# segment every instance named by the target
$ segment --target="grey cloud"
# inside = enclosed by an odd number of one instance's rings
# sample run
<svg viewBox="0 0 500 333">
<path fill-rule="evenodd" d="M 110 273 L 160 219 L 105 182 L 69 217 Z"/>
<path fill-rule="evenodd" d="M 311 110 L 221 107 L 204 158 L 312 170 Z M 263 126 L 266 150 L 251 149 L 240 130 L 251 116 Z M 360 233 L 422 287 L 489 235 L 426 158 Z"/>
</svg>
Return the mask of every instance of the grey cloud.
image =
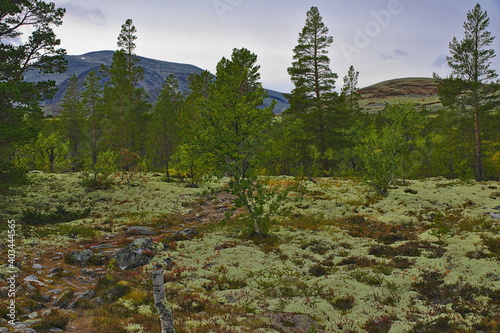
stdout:
<svg viewBox="0 0 500 333">
<path fill-rule="evenodd" d="M 441 68 L 446 67 L 447 63 L 446 55 L 442 54 L 440 54 L 435 60 L 433 66 L 433 68 Z"/>
<path fill-rule="evenodd" d="M 410 54 L 410 52 L 399 49 L 397 49 L 393 52 L 397 55 L 402 56 L 406 56 Z"/>
<path fill-rule="evenodd" d="M 68 14 L 79 18 L 87 22 L 98 25 L 103 25 L 106 20 L 106 16 L 99 8 L 95 6 L 92 8 L 87 8 L 71 3 L 67 3 L 62 6 L 66 9 Z"/>
</svg>

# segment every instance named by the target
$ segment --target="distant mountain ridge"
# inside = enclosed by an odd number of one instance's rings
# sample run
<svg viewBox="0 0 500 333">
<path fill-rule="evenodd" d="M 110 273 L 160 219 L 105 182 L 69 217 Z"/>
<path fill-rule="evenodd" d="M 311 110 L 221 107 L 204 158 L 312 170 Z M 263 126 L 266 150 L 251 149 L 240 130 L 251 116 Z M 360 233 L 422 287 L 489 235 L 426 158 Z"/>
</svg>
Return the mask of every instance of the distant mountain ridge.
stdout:
<svg viewBox="0 0 500 333">
<path fill-rule="evenodd" d="M 46 114 L 51 115 L 58 115 L 61 108 L 61 103 L 70 79 L 73 75 L 77 76 L 78 82 L 82 85 L 89 73 L 93 71 L 99 74 L 102 63 L 105 67 L 111 65 L 114 51 L 97 51 L 79 55 L 66 55 L 65 57 L 68 62 L 68 67 L 66 73 L 56 74 L 45 74 L 41 75 L 38 71 L 31 71 L 25 74 L 25 80 L 29 82 L 35 82 L 45 80 L 51 80 L 55 81 L 58 87 L 58 91 L 53 99 L 44 101 L 42 105 Z M 182 91 L 187 91 L 189 84 L 189 76 L 193 74 L 199 74 L 204 70 L 193 65 L 163 61 L 137 56 L 140 61 L 138 65 L 144 69 L 144 79 L 137 84 L 147 92 L 150 102 L 154 103 L 157 99 L 161 91 L 163 84 L 168 76 L 173 74 L 179 82 L 179 86 Z M 268 106 L 276 99 L 276 106 L 274 112 L 278 114 L 286 110 L 289 106 L 287 99 L 279 92 L 265 89 L 270 96 L 264 102 L 264 106 Z"/>
</svg>

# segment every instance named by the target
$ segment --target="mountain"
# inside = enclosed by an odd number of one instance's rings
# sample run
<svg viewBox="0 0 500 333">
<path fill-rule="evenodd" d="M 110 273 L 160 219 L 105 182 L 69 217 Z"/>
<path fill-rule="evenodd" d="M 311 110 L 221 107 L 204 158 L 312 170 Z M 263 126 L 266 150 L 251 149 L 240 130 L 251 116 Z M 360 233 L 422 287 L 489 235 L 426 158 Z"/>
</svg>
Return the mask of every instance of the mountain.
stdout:
<svg viewBox="0 0 500 333">
<path fill-rule="evenodd" d="M 99 73 L 102 64 L 106 66 L 111 65 L 114 51 L 98 51 L 76 56 L 71 54 L 65 56 L 68 62 L 68 67 L 66 72 L 61 74 L 45 74 L 41 75 L 38 71 L 31 71 L 25 74 L 25 80 L 29 82 L 35 82 L 43 80 L 54 80 L 59 89 L 57 93 L 53 99 L 44 101 L 42 105 L 47 115 L 58 115 L 61 109 L 60 105 L 67 88 L 70 78 L 74 75 L 78 76 L 78 81 L 82 85 L 88 74 L 92 71 Z M 189 83 L 188 79 L 191 74 L 198 74 L 204 71 L 200 68 L 192 65 L 168 62 L 151 59 L 139 56 L 139 64 L 144 70 L 144 79 L 137 84 L 147 92 L 150 102 L 154 103 L 157 99 L 159 95 L 163 84 L 168 76 L 174 74 L 178 80 L 181 91 L 187 91 Z M 278 114 L 287 109 L 289 105 L 282 93 L 270 90 L 266 90 L 270 96 L 264 102 L 264 106 L 269 106 L 275 99 L 277 103 L 274 112 Z"/>
<path fill-rule="evenodd" d="M 360 106 L 367 112 L 376 112 L 382 110 L 388 102 L 390 104 L 409 102 L 424 106 L 429 110 L 435 109 L 441 105 L 438 95 L 438 86 L 433 78 L 428 78 L 418 77 L 416 78 L 403 78 L 390 80 L 378 83 L 358 90 L 360 97 Z"/>
</svg>

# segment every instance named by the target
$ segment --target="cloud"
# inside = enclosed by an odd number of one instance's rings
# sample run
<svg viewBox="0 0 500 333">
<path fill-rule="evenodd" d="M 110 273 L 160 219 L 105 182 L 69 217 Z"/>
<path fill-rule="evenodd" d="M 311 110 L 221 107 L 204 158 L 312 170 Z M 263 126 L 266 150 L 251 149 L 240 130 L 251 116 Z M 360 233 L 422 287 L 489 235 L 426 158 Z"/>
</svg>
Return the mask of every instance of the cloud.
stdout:
<svg viewBox="0 0 500 333">
<path fill-rule="evenodd" d="M 379 54 L 380 58 L 385 61 L 388 60 L 395 60 L 395 57 L 391 55 L 385 54 Z"/>
<path fill-rule="evenodd" d="M 442 68 L 447 66 L 447 62 L 446 55 L 442 54 L 440 54 L 435 60 L 433 66 L 433 68 Z"/>
<path fill-rule="evenodd" d="M 394 49 L 394 53 L 397 55 L 402 56 L 406 56 L 410 54 L 410 52 L 409 51 L 405 51 L 400 49 L 396 49 L 395 51 Z"/>
<path fill-rule="evenodd" d="M 97 7 L 90 8 L 86 8 L 76 4 L 72 3 L 67 3 L 62 6 L 67 9 L 67 14 L 71 15 L 80 19 L 86 22 L 101 26 L 105 24 L 106 18 L 105 14 Z"/>
</svg>

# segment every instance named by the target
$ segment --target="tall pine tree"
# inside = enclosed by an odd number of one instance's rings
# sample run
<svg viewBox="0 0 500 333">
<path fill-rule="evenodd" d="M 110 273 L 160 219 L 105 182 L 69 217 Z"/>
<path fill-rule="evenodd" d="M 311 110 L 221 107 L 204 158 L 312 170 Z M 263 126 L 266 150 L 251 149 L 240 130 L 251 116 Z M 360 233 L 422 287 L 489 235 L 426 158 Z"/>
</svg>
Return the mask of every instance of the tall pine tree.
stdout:
<svg viewBox="0 0 500 333">
<path fill-rule="evenodd" d="M 293 119 L 298 118 L 302 119 L 311 144 L 319 150 L 323 173 L 328 174 L 330 169 L 328 161 L 327 152 L 330 146 L 330 140 L 329 129 L 333 120 L 333 102 L 336 96 L 334 91 L 337 75 L 330 70 L 330 60 L 328 56 L 328 50 L 334 39 L 328 35 L 328 29 L 323 22 L 317 7 L 311 7 L 307 14 L 306 23 L 298 38 L 298 44 L 294 49 L 294 61 L 288 71 L 295 86 L 288 98 L 290 103 L 290 108 L 285 114 Z"/>
<path fill-rule="evenodd" d="M 475 178 L 479 181 L 484 179 L 483 154 L 483 120 L 498 102 L 499 98 L 498 92 L 499 86 L 494 81 L 498 76 L 495 70 L 491 68 L 491 61 L 495 56 L 494 49 L 489 48 L 495 38 L 487 29 L 491 22 L 486 13 L 478 3 L 473 9 L 467 13 L 467 20 L 464 24 L 465 36 L 461 41 L 454 37 L 449 46 L 451 55 L 447 57 L 448 64 L 452 70 L 451 76 L 443 79 L 435 75 L 439 83 L 439 93 L 444 102 L 450 102 L 455 105 L 461 106 L 464 110 L 472 114 L 474 127 L 474 144 Z"/>
</svg>

